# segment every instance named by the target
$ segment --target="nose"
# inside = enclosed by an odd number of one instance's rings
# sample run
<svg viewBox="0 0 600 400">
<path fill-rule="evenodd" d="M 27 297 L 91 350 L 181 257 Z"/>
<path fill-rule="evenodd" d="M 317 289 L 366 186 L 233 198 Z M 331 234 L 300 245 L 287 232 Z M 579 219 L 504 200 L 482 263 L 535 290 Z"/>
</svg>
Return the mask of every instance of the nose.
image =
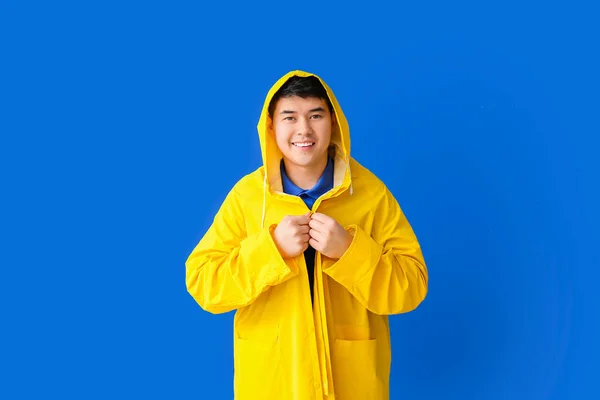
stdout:
<svg viewBox="0 0 600 400">
<path fill-rule="evenodd" d="M 300 118 L 298 119 L 297 128 L 297 134 L 299 135 L 308 134 L 312 134 L 313 130 L 309 120 L 306 118 Z"/>
</svg>

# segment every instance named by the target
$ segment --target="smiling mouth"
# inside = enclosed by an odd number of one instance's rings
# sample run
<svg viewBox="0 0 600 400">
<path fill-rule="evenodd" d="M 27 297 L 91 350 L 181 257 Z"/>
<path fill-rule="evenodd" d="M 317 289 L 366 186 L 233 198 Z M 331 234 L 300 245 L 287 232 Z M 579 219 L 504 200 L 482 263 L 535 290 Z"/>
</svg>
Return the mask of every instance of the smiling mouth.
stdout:
<svg viewBox="0 0 600 400">
<path fill-rule="evenodd" d="M 306 148 L 311 147 L 316 143 L 314 142 L 303 142 L 301 143 L 292 143 L 295 147 Z"/>
</svg>

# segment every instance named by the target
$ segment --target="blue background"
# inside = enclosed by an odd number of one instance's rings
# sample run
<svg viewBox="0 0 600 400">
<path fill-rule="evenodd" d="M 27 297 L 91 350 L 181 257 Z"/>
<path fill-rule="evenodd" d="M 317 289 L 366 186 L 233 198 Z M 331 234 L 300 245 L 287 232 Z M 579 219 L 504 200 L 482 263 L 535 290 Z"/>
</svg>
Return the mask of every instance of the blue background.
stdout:
<svg viewBox="0 0 600 400">
<path fill-rule="evenodd" d="M 261 164 L 256 125 L 267 89 L 288 70 L 303 69 L 320 74 L 334 90 L 350 122 L 354 157 L 384 180 L 399 200 L 421 242 L 430 272 L 430 295 L 416 312 L 391 318 L 393 340 L 392 399 L 600 399 L 599 255 L 599 149 L 598 9 L 589 2 L 438 2 L 300 3 L 100 2 L 10 2 L 0 5 L 0 158 L 1 176 L 0 265 L 0 399 L 89 398 L 232 399 L 232 313 L 216 316 L 203 312 L 185 290 L 185 261 L 234 182 Z"/>
</svg>

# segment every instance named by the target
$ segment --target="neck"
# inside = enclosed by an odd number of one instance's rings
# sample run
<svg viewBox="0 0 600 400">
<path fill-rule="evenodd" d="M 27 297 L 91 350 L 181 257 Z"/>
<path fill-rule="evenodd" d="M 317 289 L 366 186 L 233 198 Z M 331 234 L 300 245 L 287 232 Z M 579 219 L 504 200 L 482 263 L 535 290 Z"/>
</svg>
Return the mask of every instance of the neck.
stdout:
<svg viewBox="0 0 600 400">
<path fill-rule="evenodd" d="M 309 190 L 315 186 L 323 174 L 328 162 L 328 157 L 326 157 L 316 165 L 306 166 L 300 166 L 289 163 L 286 159 L 284 162 L 286 173 L 290 180 L 297 186 L 305 190 Z"/>
</svg>

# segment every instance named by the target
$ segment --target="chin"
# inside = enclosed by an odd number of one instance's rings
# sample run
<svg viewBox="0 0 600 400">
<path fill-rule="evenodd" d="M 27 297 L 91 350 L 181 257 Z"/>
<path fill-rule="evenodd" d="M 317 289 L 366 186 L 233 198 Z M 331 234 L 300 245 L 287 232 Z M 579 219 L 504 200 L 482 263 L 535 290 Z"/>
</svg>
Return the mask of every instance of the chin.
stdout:
<svg viewBox="0 0 600 400">
<path fill-rule="evenodd" d="M 295 165 L 302 167 L 309 167 L 319 165 L 322 160 L 328 156 L 328 153 L 326 152 L 317 156 L 318 155 L 299 155 L 292 152 L 288 153 L 283 153 L 285 159 Z"/>
<path fill-rule="evenodd" d="M 319 165 L 320 164 L 318 160 L 317 159 L 303 160 L 296 160 L 292 159 L 292 161 L 295 165 L 307 168 L 310 167 L 315 167 Z"/>
</svg>

